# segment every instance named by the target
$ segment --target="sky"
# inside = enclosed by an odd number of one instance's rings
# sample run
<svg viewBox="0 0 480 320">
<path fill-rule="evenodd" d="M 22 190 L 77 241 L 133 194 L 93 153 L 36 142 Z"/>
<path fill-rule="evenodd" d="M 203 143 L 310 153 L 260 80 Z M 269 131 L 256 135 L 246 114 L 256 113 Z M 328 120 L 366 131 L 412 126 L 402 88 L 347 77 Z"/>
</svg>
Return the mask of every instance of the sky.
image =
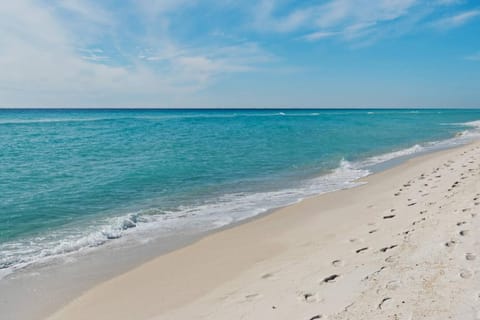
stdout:
<svg viewBox="0 0 480 320">
<path fill-rule="evenodd" d="M 480 0 L 255 0 L 60 0 L 16 0 L 0 2 L 0 107 L 88 107 L 243 108 L 431 107 L 480 107 Z"/>
</svg>

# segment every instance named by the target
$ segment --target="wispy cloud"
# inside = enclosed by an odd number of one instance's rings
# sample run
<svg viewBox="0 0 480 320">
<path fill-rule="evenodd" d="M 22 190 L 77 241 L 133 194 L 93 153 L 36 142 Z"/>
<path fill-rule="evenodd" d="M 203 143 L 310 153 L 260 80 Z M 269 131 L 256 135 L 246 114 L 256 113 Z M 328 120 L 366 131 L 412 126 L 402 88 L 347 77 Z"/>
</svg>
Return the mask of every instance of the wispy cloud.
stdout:
<svg viewBox="0 0 480 320">
<path fill-rule="evenodd" d="M 233 73 L 256 71 L 258 65 L 268 63 L 274 57 L 254 42 L 194 45 L 183 45 L 171 35 L 168 25 L 154 29 L 155 23 L 145 18 L 150 7 L 149 18 L 154 19 L 154 15 L 160 16 L 179 9 L 193 1 L 140 1 L 131 3 L 138 11 L 136 18 L 142 23 L 148 23 L 143 33 L 127 34 L 132 31 L 124 26 L 117 12 L 108 12 L 98 6 L 95 2 L 72 0 L 49 3 L 39 1 L 20 0 L 0 4 L 0 44 L 2 51 L 0 58 L 0 94 L 3 103 L 38 104 L 31 96 L 53 105 L 64 105 L 67 101 L 88 99 L 101 102 L 104 95 L 121 99 L 126 95 L 148 97 L 156 101 L 165 101 L 159 97 L 168 97 L 179 93 L 201 90 L 218 77 Z M 35 93 L 31 95 L 17 95 L 18 91 Z M 157 31 L 152 34 L 148 32 L 147 27 Z M 17 88 L 17 90 L 4 90 L 4 88 Z"/>
<path fill-rule="evenodd" d="M 310 41 L 315 41 L 319 40 L 333 37 L 338 35 L 340 33 L 338 32 L 319 31 L 317 32 L 313 32 L 303 36 L 300 38 Z"/>
<path fill-rule="evenodd" d="M 434 26 L 440 29 L 449 29 L 462 26 L 463 25 L 467 23 L 480 16 L 480 9 L 474 9 L 476 10 L 463 11 L 465 12 L 458 13 L 454 15 L 442 18 L 434 22 Z"/>
<path fill-rule="evenodd" d="M 342 1 L 333 1 L 325 5 L 325 9 L 319 17 L 316 22 L 317 27 L 323 30 L 329 30 L 334 29 L 343 40 L 352 41 L 364 41 L 369 37 L 373 38 L 378 37 L 380 33 L 384 33 L 388 31 L 390 27 L 401 23 L 403 19 L 407 18 L 418 5 L 418 1 L 414 0 L 410 0 L 400 1 L 401 0 L 387 1 L 383 0 L 379 1 L 366 1 L 344 0 Z"/>
<path fill-rule="evenodd" d="M 106 10 L 99 6 L 97 2 L 84 1 L 80 0 L 64 0 L 56 2 L 57 8 L 62 10 L 66 10 L 73 14 L 77 19 L 83 19 L 89 23 L 93 23 L 105 25 L 110 25 L 114 20 L 111 14 Z"/>
<path fill-rule="evenodd" d="M 314 6 L 308 6 L 304 8 L 293 8 L 284 13 L 278 13 L 279 5 L 277 0 L 260 0 L 257 5 L 252 6 L 253 26 L 257 31 L 266 32 L 290 32 L 294 31 L 308 23 L 311 19 L 316 7 Z"/>
<path fill-rule="evenodd" d="M 198 85 L 207 85 L 209 81 L 219 76 L 231 73 L 248 72 L 255 71 L 259 65 L 264 65 L 275 60 L 274 56 L 263 49 L 257 44 L 253 42 L 243 42 L 226 46 L 194 47 L 182 48 L 171 45 L 167 48 L 161 48 L 155 49 L 149 48 L 144 50 L 139 56 L 140 59 L 146 61 L 153 66 L 159 66 L 175 75 L 175 82 L 191 83 L 196 80 Z"/>
<path fill-rule="evenodd" d="M 433 24 L 437 28 L 447 29 L 464 25 L 480 15 L 480 9 L 458 12 L 453 9 L 466 2 L 462 0 L 439 0 L 428 2 L 417 0 L 380 0 L 376 1 L 362 0 L 331 0 L 324 2 L 313 1 L 300 7 L 289 7 L 285 1 L 271 0 L 263 0 L 255 7 L 256 17 L 254 26 L 262 32 L 304 33 L 297 38 L 312 42 L 332 38 L 337 38 L 346 41 L 362 41 L 401 34 L 415 29 L 424 28 Z M 451 14 L 432 23 L 431 19 L 437 11 L 443 12 L 447 11 Z"/>
<path fill-rule="evenodd" d="M 293 32 L 303 32 L 310 29 L 301 38 L 310 41 L 320 40 L 336 36 L 351 40 L 365 36 L 380 27 L 382 23 L 392 22 L 408 14 L 410 10 L 417 5 L 418 0 L 381 0 L 377 1 L 357 0 L 332 0 L 325 2 L 314 3 L 297 9 L 286 10 L 281 6 L 282 2 L 273 0 L 264 0 L 255 8 L 256 16 L 255 26 L 262 31 Z M 276 12 L 283 12 L 282 15 Z"/>
</svg>

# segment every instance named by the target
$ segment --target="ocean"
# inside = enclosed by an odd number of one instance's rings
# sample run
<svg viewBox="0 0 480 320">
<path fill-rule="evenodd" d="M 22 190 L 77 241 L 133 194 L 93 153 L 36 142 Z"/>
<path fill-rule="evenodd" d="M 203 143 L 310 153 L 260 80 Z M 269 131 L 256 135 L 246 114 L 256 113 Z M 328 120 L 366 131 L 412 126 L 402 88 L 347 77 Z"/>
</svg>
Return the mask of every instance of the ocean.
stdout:
<svg viewBox="0 0 480 320">
<path fill-rule="evenodd" d="M 149 241 L 183 233 L 213 230 L 298 201 L 306 197 L 358 185 L 357 179 L 367 175 L 389 162 L 422 153 L 466 143 L 480 136 L 480 110 L 446 109 L 297 110 L 138 110 L 1 109 L 0 114 L 0 278 L 26 266 L 100 247 L 106 243 L 122 245 L 122 240 L 135 238 Z"/>
</svg>

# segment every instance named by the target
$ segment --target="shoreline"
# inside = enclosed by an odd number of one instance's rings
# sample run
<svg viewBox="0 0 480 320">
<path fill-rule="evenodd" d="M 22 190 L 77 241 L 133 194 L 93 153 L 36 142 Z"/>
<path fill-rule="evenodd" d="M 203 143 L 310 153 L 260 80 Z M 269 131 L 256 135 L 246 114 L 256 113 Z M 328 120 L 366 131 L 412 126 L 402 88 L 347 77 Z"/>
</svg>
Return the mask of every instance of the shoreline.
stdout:
<svg viewBox="0 0 480 320">
<path fill-rule="evenodd" d="M 370 189 L 377 189 L 379 184 L 384 184 L 387 176 L 402 177 L 402 170 L 410 171 L 425 164 L 457 153 L 464 149 L 468 149 L 480 143 L 476 142 L 467 145 L 418 156 L 390 169 L 373 174 L 361 180 L 367 180 L 368 184 L 349 189 L 324 194 L 305 199 L 299 203 L 275 210 L 268 214 L 263 214 L 212 233 L 191 244 L 145 263 L 138 267 L 92 288 L 59 310 L 51 319 L 74 319 L 87 310 L 93 310 L 93 315 L 102 315 L 101 319 L 114 318 L 126 319 L 130 316 L 139 319 L 149 319 L 156 316 L 165 316 L 165 312 L 188 312 L 189 308 L 175 309 L 180 306 L 192 305 L 197 301 L 231 282 L 247 273 L 261 261 L 269 261 L 277 259 L 290 251 L 292 239 L 282 237 L 282 233 L 290 233 L 284 228 L 308 229 L 305 220 L 315 220 L 309 206 L 314 204 L 327 210 L 322 219 L 336 219 L 328 216 L 330 211 L 338 211 L 332 198 L 354 197 Z M 196 261 L 200 260 L 208 262 L 208 266 L 195 271 L 203 278 L 188 276 L 191 260 Z M 137 288 L 141 294 L 140 302 L 129 296 L 130 288 Z M 159 290 L 170 297 L 160 304 L 152 299 L 159 294 Z M 260 236 L 267 232 L 281 239 L 277 241 L 265 240 Z M 232 257 L 231 247 L 242 248 L 241 257 Z M 250 246 L 244 243 L 246 239 L 242 232 L 251 233 L 254 242 L 246 241 Z M 124 310 L 118 301 L 128 301 L 128 310 Z M 220 260 L 219 253 L 229 258 L 229 261 Z M 289 220 L 285 227 L 281 225 L 282 220 Z M 151 281 L 157 283 L 156 289 L 152 287 Z M 113 312 L 114 306 L 121 310 Z M 193 290 L 189 283 L 195 283 Z M 216 278 L 212 279 L 213 270 Z M 166 280 L 164 273 L 169 275 Z M 212 255 L 212 250 L 218 254 Z M 203 304 L 203 310 L 208 305 Z M 217 270 L 222 266 L 222 270 Z"/>
<path fill-rule="evenodd" d="M 292 204 L 304 198 L 349 187 L 360 177 L 395 165 L 410 157 L 464 144 L 480 135 L 478 121 L 463 121 L 449 124 L 457 126 L 453 133 L 435 136 L 430 139 L 416 139 L 410 143 L 381 148 L 374 153 L 354 156 L 350 152 L 342 153 L 348 160 L 336 158 L 326 167 L 321 166 L 303 174 L 293 174 L 287 182 L 280 176 L 287 176 L 291 174 L 267 175 L 271 182 L 280 179 L 276 185 L 257 187 L 254 182 L 250 187 L 222 191 L 203 198 L 192 199 L 184 202 L 180 201 L 178 206 L 165 206 L 154 196 L 145 203 L 141 202 L 127 206 L 114 207 L 106 211 L 94 209 L 92 219 L 86 219 L 81 223 L 75 223 L 43 232 L 33 236 L 27 235 L 16 240 L 7 240 L 1 246 L 6 258 L 1 260 L 0 280 L 9 274 L 33 265 L 40 265 L 64 258 L 69 259 L 73 255 L 81 255 L 92 248 L 109 247 L 111 242 L 121 243 L 126 237 L 128 242 L 137 236 L 139 243 L 155 239 L 159 234 L 183 232 L 195 221 L 204 221 L 191 233 L 199 234 L 258 214 Z M 31 120 L 33 121 L 95 121 L 99 119 L 57 119 Z M 83 207 L 81 203 L 70 211 L 74 212 Z M 190 215 L 200 217 L 196 220 L 190 219 Z M 35 212 L 37 208 L 31 207 L 30 212 Z M 28 216 L 29 212 L 25 211 L 22 216 Z M 110 197 L 105 203 L 117 197 Z M 50 202 L 54 204 L 56 200 L 51 198 Z"/>
<path fill-rule="evenodd" d="M 349 180 L 347 185 L 339 189 L 308 195 L 303 198 L 289 204 L 275 207 L 254 215 L 213 229 L 197 230 L 183 230 L 178 234 L 149 238 L 145 241 L 140 237 L 126 237 L 106 244 L 79 252 L 72 252 L 62 256 L 50 258 L 27 266 L 7 275 L 0 280 L 0 292 L 9 292 L 5 297 L 0 294 L 0 306 L 3 315 L 10 319 L 20 319 L 31 320 L 42 319 L 97 285 L 130 271 L 156 258 L 191 245 L 209 235 L 242 225 L 263 217 L 283 208 L 296 204 L 310 198 L 324 194 L 357 187 L 361 179 Z M 369 176 L 396 166 L 410 159 L 462 146 L 467 142 L 454 141 L 451 139 L 432 142 L 430 146 L 426 146 L 420 151 L 411 153 L 411 149 L 417 149 L 418 145 L 390 153 L 380 154 L 381 161 L 376 163 L 377 156 L 365 159 L 373 163 L 365 167 L 355 166 L 355 170 L 365 170 L 370 171 Z M 325 175 L 321 175 L 316 178 L 327 177 L 342 168 L 343 159 L 339 167 Z M 21 307 L 25 301 L 29 301 L 29 308 L 25 309 Z"/>
</svg>

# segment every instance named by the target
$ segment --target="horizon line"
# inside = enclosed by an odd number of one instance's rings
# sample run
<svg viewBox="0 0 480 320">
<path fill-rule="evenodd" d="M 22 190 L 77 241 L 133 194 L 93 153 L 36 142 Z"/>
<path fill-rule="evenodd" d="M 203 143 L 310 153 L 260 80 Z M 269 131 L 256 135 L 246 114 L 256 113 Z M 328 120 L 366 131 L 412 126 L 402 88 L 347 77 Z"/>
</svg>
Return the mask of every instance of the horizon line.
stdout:
<svg viewBox="0 0 480 320">
<path fill-rule="evenodd" d="M 133 107 L 103 106 L 83 107 L 64 107 L 54 106 L 56 107 L 42 106 L 37 107 L 23 106 L 20 107 L 16 106 L 14 107 L 0 107 L 0 110 L 193 110 L 241 110 L 422 110 L 420 109 L 429 110 L 446 110 L 450 109 L 465 110 L 471 110 L 480 109 L 480 106 L 474 107 L 449 107 L 425 106 L 383 107 L 373 106 L 375 107 L 222 107 L 218 108 L 212 107 L 150 107 L 147 106 Z"/>
</svg>

